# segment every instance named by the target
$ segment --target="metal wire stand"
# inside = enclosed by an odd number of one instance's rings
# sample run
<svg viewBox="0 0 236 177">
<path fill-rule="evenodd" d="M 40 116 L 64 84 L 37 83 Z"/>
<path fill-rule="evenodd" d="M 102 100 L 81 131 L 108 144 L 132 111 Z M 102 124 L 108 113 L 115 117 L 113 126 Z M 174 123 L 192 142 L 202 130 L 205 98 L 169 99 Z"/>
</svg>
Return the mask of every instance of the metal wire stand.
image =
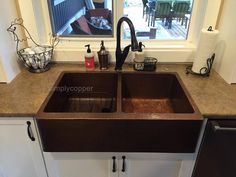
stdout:
<svg viewBox="0 0 236 177">
<path fill-rule="evenodd" d="M 59 43 L 59 39 L 56 37 L 52 37 L 51 35 L 50 45 L 40 45 L 34 40 L 29 32 L 23 24 L 23 19 L 19 18 L 18 18 L 11 22 L 10 28 L 7 28 L 7 31 L 13 34 L 14 40 L 16 43 L 16 49 L 18 56 L 18 57 L 28 69 L 29 71 L 34 73 L 38 73 L 46 71 L 50 68 L 49 64 L 52 59 L 54 47 Z M 28 42 L 31 41 L 34 45 L 35 46 L 19 49 L 19 47 L 20 43 L 27 42 Z M 25 38 L 20 39 L 19 35 L 16 33 L 17 28 L 22 28 L 25 32 Z M 37 47 L 37 52 L 33 51 L 34 48 L 36 50 Z M 31 48 L 34 47 L 33 49 Z"/>
<path fill-rule="evenodd" d="M 208 67 L 204 67 L 200 69 L 199 73 L 197 73 L 193 71 L 192 70 L 192 66 L 194 65 L 188 66 L 186 68 L 186 74 L 190 74 L 188 73 L 195 75 L 197 75 L 205 77 L 209 77 L 212 67 L 215 57 L 215 52 L 210 59 L 209 57 L 206 62 L 207 66 Z"/>
</svg>

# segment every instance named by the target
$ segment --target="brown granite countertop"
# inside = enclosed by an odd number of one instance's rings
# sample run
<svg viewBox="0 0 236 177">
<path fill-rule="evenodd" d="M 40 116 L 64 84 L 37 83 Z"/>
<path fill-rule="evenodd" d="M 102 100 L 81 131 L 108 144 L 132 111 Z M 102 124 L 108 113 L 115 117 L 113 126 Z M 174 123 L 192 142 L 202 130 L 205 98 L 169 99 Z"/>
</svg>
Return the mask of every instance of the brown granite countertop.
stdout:
<svg viewBox="0 0 236 177">
<path fill-rule="evenodd" d="M 59 75 L 63 71 L 83 71 L 85 70 L 83 65 L 75 64 L 54 64 L 48 72 L 37 74 L 33 74 L 24 69 L 10 84 L 0 84 L 0 117 L 25 117 L 29 116 L 31 117 L 35 115 L 39 109 Z M 185 69 L 186 65 L 180 64 L 159 64 L 157 67 L 157 71 L 166 72 L 177 72 L 181 78 L 187 89 L 204 117 L 226 117 L 224 118 L 232 117 L 236 117 L 236 85 L 230 85 L 225 82 L 216 72 L 212 71 L 210 77 L 202 77 L 191 75 L 185 75 Z M 126 71 L 133 71 L 132 67 L 126 65 L 123 70 Z M 113 66 L 109 70 L 114 71 Z"/>
</svg>

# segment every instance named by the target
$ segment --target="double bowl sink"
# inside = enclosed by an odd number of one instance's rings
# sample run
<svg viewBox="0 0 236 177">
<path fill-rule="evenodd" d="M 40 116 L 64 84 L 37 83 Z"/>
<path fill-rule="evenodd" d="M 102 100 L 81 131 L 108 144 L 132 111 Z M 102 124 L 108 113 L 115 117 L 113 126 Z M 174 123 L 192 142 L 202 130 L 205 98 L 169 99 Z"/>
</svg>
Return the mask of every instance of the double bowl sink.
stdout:
<svg viewBox="0 0 236 177">
<path fill-rule="evenodd" d="M 196 106 L 187 91 L 177 73 L 125 72 L 119 73 L 115 72 L 64 72 L 59 77 L 49 95 L 44 102 L 36 116 L 44 151 L 51 152 L 173 152 L 190 153 L 195 151 L 195 149 L 202 122 L 202 117 Z"/>
</svg>

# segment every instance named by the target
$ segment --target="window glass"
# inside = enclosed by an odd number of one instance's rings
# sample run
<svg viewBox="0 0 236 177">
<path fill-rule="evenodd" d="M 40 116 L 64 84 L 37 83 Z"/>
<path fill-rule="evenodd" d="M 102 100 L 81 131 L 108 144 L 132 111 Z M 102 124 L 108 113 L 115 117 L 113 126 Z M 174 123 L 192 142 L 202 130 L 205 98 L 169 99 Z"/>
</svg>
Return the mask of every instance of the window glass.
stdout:
<svg viewBox="0 0 236 177">
<path fill-rule="evenodd" d="M 148 39 L 169 40 L 186 40 L 188 35 L 188 31 L 191 18 L 192 8 L 193 4 L 193 0 L 124 0 L 124 15 L 131 19 L 135 27 L 136 33 L 137 38 L 142 39 Z M 124 25 L 124 38 L 126 39 L 130 38 L 130 33 L 128 25 Z"/>
<path fill-rule="evenodd" d="M 54 34 L 62 36 L 97 36 L 95 37 L 104 36 L 113 36 L 113 13 L 112 6 L 113 8 L 112 0 L 48 0 L 48 3 L 51 19 L 52 30 Z"/>
</svg>

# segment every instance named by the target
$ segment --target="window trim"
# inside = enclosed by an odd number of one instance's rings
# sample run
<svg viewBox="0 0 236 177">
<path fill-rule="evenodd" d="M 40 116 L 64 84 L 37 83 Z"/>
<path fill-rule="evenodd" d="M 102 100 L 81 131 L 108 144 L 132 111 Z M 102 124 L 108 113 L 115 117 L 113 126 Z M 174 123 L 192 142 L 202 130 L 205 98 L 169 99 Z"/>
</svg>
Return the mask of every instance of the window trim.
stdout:
<svg viewBox="0 0 236 177">
<path fill-rule="evenodd" d="M 122 17 L 124 13 L 123 8 L 123 3 L 119 1 L 124 1 L 122 0 L 113 0 L 113 18 L 113 30 L 114 32 L 113 37 L 104 37 L 105 41 L 108 40 L 106 41 L 116 40 L 116 28 L 115 24 L 117 24 L 118 20 L 118 19 Z M 150 41 L 153 43 L 157 43 L 165 41 L 171 42 L 172 41 L 179 42 L 188 41 L 186 42 L 192 41 L 192 37 L 194 26 L 198 24 L 196 24 L 192 23 L 196 17 L 196 13 L 198 5 L 198 4 L 200 0 L 194 0 L 192 13 L 190 21 L 190 26 L 188 31 L 188 35 L 186 40 L 162 40 L 154 39 Z M 43 8 L 48 10 L 43 12 L 45 18 L 44 19 L 48 27 L 49 25 L 50 27 L 50 29 L 45 30 L 49 32 L 52 32 L 51 22 L 50 20 L 51 18 L 49 14 L 47 18 L 45 15 L 46 15 L 45 13 L 51 14 L 50 13 L 48 7 L 47 1 L 43 0 L 41 0 L 41 1 Z M 62 40 L 76 40 L 80 41 L 81 40 L 92 41 L 96 40 L 100 41 L 102 39 L 100 38 L 94 38 L 94 36 L 90 37 L 77 37 L 71 36 L 73 37 L 61 37 Z M 125 41 L 130 41 L 128 40 L 122 39 Z M 118 7 L 116 8 L 114 8 L 114 7 Z M 145 43 L 145 40 L 144 41 Z"/>
<path fill-rule="evenodd" d="M 188 35 L 186 40 L 163 40 L 154 39 L 150 41 L 148 41 L 148 43 L 154 44 L 167 43 L 165 42 L 172 43 L 173 43 L 173 41 L 178 45 L 180 44 L 178 43 L 191 43 L 193 40 L 193 35 L 195 27 L 195 26 L 199 24 L 192 23 L 196 20 L 198 5 L 199 7 L 199 1 L 202 1 L 200 0 L 194 0 L 192 13 L 190 21 L 190 27 L 189 25 Z M 110 37 L 104 38 L 104 41 L 109 41 L 107 42 L 113 41 L 113 43 L 116 39 L 116 28 L 115 23 L 116 25 L 118 20 L 123 14 L 123 0 L 113 0 L 113 19 L 114 17 L 113 32 L 113 37 Z M 52 32 L 52 31 L 49 13 L 48 4 L 47 6 L 47 1 L 43 0 L 41 0 L 42 6 L 44 10 L 43 14 L 44 16 L 44 20 L 48 27 L 50 27 L 46 29 L 47 33 Z M 96 41 L 100 41 L 101 39 L 102 38 L 78 37 L 61 37 L 61 40 L 66 41 L 89 41 L 87 42 Z M 123 43 L 127 43 L 130 41 L 128 40 L 123 39 L 121 40 L 125 42 Z M 144 43 L 147 43 L 147 41 L 144 40 Z M 116 8 L 114 8 L 114 7 L 118 7 Z"/>
<path fill-rule="evenodd" d="M 194 2 L 188 36 L 187 40 L 161 40 L 163 41 L 158 40 L 144 41 L 146 47 L 145 51 L 154 52 L 154 56 L 158 56 L 158 52 L 162 52 L 166 53 L 166 57 L 161 60 L 163 60 L 166 58 L 171 58 L 170 55 L 174 55 L 171 53 L 177 51 L 181 52 L 185 52 L 195 51 L 198 40 L 199 31 L 200 31 L 203 25 L 207 22 L 209 24 L 211 23 L 213 27 L 216 25 L 217 19 L 217 15 L 213 17 L 212 15 L 210 20 L 208 17 L 203 15 L 202 20 L 198 14 L 201 14 L 202 6 L 206 6 L 206 16 L 207 14 L 207 10 L 212 13 L 212 10 L 215 11 L 214 14 L 218 14 L 219 9 L 212 9 L 211 3 L 216 3 L 216 0 L 194 0 Z M 88 38 L 78 37 L 74 38 L 66 37 L 61 37 L 61 42 L 57 47 L 55 51 L 59 51 L 59 53 L 63 51 L 66 52 L 76 51 L 79 53 L 85 52 L 84 45 L 90 43 L 94 51 L 97 51 L 99 48 L 101 39 L 103 39 L 111 52 L 115 51 L 116 43 L 116 26 L 114 26 L 114 36 L 107 38 Z M 52 33 L 51 25 L 48 6 L 46 0 L 40 0 L 40 5 L 41 3 L 40 9 L 42 13 L 41 15 L 43 23 L 38 25 L 39 20 L 37 15 L 32 16 L 33 20 L 38 23 L 36 27 L 36 34 L 38 31 L 37 27 L 45 28 L 44 29 L 46 35 L 44 42 L 49 41 L 50 38 L 48 34 Z M 114 24 L 117 24 L 118 19 L 123 13 L 123 0 L 113 0 L 113 6 L 118 8 L 113 8 Z M 192 58 L 190 58 L 189 54 L 186 54 L 185 59 L 179 60 L 180 62 L 187 61 L 191 62 Z M 32 6 L 34 5 L 31 0 L 25 1 L 27 0 L 18 0 L 19 4 L 25 4 L 31 2 Z M 131 42 L 127 40 L 122 40 L 122 45 L 126 45 Z M 21 12 L 28 9 L 21 8 L 21 5 L 20 6 Z M 25 23 L 31 24 L 31 21 L 28 20 L 29 18 L 26 19 L 29 21 Z M 114 53 L 112 55 L 112 59 L 114 62 Z M 25 20 L 24 16 L 26 13 L 21 17 Z M 220 4 L 221 0 L 217 0 Z M 61 58 L 59 55 L 57 57 Z M 84 58 L 79 58 L 80 60 Z M 35 35 L 41 36 L 37 34 Z"/>
</svg>

